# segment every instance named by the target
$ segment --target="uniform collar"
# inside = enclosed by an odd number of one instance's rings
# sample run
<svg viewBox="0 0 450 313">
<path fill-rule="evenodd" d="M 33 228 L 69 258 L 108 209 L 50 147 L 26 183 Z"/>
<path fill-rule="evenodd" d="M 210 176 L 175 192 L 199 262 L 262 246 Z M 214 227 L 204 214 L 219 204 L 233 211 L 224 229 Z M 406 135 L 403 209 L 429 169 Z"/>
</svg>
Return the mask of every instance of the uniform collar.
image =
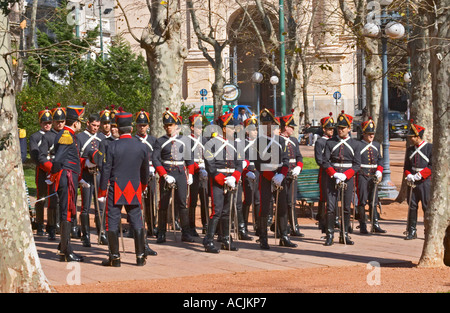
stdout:
<svg viewBox="0 0 450 313">
<path fill-rule="evenodd" d="M 121 139 L 128 138 L 126 139 L 132 138 L 131 134 L 124 134 L 120 135 L 119 139 Z"/>
<path fill-rule="evenodd" d="M 73 135 L 75 135 L 75 132 L 73 128 L 72 130 L 72 128 L 68 126 L 64 126 L 63 130 L 67 130 L 68 131 Z"/>
</svg>

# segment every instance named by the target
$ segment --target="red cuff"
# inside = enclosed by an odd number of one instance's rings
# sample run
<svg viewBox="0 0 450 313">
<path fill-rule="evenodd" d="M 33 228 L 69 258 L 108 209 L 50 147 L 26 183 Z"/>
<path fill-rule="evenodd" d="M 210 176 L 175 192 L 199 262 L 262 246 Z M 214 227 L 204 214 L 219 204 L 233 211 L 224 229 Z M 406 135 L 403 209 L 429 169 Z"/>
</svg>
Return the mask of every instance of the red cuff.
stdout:
<svg viewBox="0 0 450 313">
<path fill-rule="evenodd" d="M 284 165 L 281 169 L 280 173 L 284 175 L 286 177 L 288 173 L 289 169 L 289 168 L 285 166 Z"/>
<path fill-rule="evenodd" d="M 238 182 L 241 176 L 241 173 L 239 171 L 235 170 L 232 175 L 234 178 L 235 176 L 236 182 Z"/>
<path fill-rule="evenodd" d="M 96 164 L 95 160 L 94 156 L 95 158 L 96 153 L 98 153 L 98 150 L 95 150 L 91 157 L 90 161 L 95 164 Z"/>
<path fill-rule="evenodd" d="M 332 167 L 328 167 L 330 168 L 325 169 L 326 173 L 331 177 L 333 177 L 336 172 L 334 168 Z"/>
<path fill-rule="evenodd" d="M 383 168 L 384 169 L 380 164 L 377 168 L 377 171 L 383 172 Z"/>
<path fill-rule="evenodd" d="M 163 165 L 159 166 L 155 168 L 160 177 L 164 176 L 166 173 L 167 175 L 167 173 L 163 166 L 161 166 Z"/>
<path fill-rule="evenodd" d="M 222 174 L 222 173 L 218 173 L 220 174 L 217 174 L 214 178 L 217 183 L 222 186 L 224 185 L 225 181 L 225 175 Z"/>
<path fill-rule="evenodd" d="M 103 197 L 107 197 L 106 196 L 107 191 L 105 190 L 99 189 L 98 192 L 98 196 L 99 198 Z"/>
<path fill-rule="evenodd" d="M 349 179 L 353 177 L 355 173 L 355 171 L 354 170 L 350 168 L 350 169 L 347 170 L 343 173 L 346 175 L 347 179 Z"/>
<path fill-rule="evenodd" d="M 421 174 L 423 179 L 427 179 L 430 175 L 431 177 L 431 168 L 430 170 L 427 166 L 427 168 L 424 168 L 421 172 L 420 170 L 420 174 Z"/>
<path fill-rule="evenodd" d="M 299 167 L 303 168 L 303 163 L 300 161 L 298 161 L 297 164 L 297 166 L 301 166 Z"/>
<path fill-rule="evenodd" d="M 52 162 L 49 161 L 45 162 L 46 163 L 40 165 L 39 167 L 43 170 L 48 173 L 49 172 L 51 171 L 52 166 Z"/>
<path fill-rule="evenodd" d="M 194 163 L 194 173 L 197 173 L 198 172 L 200 168 L 198 164 L 199 163 Z"/>
<path fill-rule="evenodd" d="M 250 161 L 248 160 L 243 160 L 246 162 L 246 166 L 242 169 L 247 169 L 250 164 Z"/>
<path fill-rule="evenodd" d="M 405 176 L 409 176 L 407 175 L 412 174 L 410 171 L 406 170 L 404 172 Z"/>
<path fill-rule="evenodd" d="M 194 169 L 195 163 L 192 164 L 187 167 L 188 169 L 188 173 L 193 175 L 194 173 Z"/>
</svg>

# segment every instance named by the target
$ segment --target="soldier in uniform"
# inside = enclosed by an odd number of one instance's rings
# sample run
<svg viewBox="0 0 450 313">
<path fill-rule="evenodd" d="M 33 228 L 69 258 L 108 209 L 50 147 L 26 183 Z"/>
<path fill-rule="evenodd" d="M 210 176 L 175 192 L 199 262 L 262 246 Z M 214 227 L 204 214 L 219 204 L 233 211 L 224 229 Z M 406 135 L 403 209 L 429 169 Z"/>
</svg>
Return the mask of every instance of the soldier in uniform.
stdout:
<svg viewBox="0 0 450 313">
<path fill-rule="evenodd" d="M 195 222 L 197 202 L 200 197 L 201 208 L 200 213 L 203 228 L 206 233 L 207 221 L 209 217 L 208 199 L 207 195 L 208 189 L 207 185 L 208 175 L 205 169 L 204 152 L 204 146 L 208 140 L 202 135 L 203 116 L 199 113 L 194 113 L 189 118 L 189 124 L 191 131 L 190 135 L 186 137 L 190 140 L 191 157 L 194 162 L 194 167 L 193 182 L 189 187 L 189 196 L 188 200 L 189 216 L 189 222 L 191 235 L 197 237 L 199 236 L 196 230 Z"/>
<path fill-rule="evenodd" d="M 143 226 L 142 214 L 141 209 L 142 193 L 147 187 L 149 177 L 148 150 L 139 140 L 131 135 L 132 130 L 133 114 L 121 111 L 114 115 L 119 129 L 120 139 L 109 143 L 106 158 L 106 164 L 104 165 L 99 188 L 99 202 L 105 202 L 107 199 L 107 217 L 106 228 L 109 245 L 109 258 L 101 263 L 105 266 L 120 267 L 120 262 L 119 243 L 118 235 L 120 224 L 122 207 L 125 207 L 134 235 L 136 262 L 138 266 L 142 266 L 146 264 L 145 241 L 145 232 Z M 108 182 L 109 186 L 107 190 Z"/>
<path fill-rule="evenodd" d="M 112 121 L 111 116 L 111 111 L 108 106 L 107 108 L 99 113 L 100 117 L 100 123 L 98 135 L 101 140 L 103 140 L 111 136 L 111 125 Z"/>
<path fill-rule="evenodd" d="M 184 138 L 178 134 L 177 130 L 178 114 L 174 112 L 170 112 L 167 108 L 162 117 L 166 134 L 156 140 L 152 158 L 153 164 L 160 177 L 160 198 L 158 222 L 158 232 L 157 243 L 164 243 L 166 240 L 167 212 L 171 195 L 171 186 L 177 185 L 174 193 L 175 199 L 174 200 L 175 210 L 179 213 L 182 231 L 182 241 L 191 242 L 195 241 L 189 231 L 189 214 L 186 206 L 187 188 L 188 184 L 192 183 L 194 167 L 194 163 L 191 159 L 190 150 Z M 188 179 L 186 176 L 186 167 L 188 170 Z"/>
<path fill-rule="evenodd" d="M 234 137 L 234 121 L 232 112 L 228 112 L 218 117 L 217 124 L 221 129 L 221 134 L 214 133 L 211 139 L 206 143 L 204 155 L 205 159 L 205 165 L 209 178 L 211 196 L 212 210 L 208 223 L 207 233 L 204 238 L 203 243 L 206 252 L 211 253 L 218 253 L 221 251 L 215 247 L 213 239 L 217 228 L 220 222 L 222 234 L 221 245 L 222 249 L 236 251 L 239 249 L 234 246 L 229 232 L 230 212 L 231 199 L 232 195 L 237 196 L 236 187 L 242 173 L 244 158 L 239 154 Z"/>
<path fill-rule="evenodd" d="M 318 206 L 318 212 L 317 217 L 319 228 L 324 234 L 326 231 L 326 202 L 328 181 L 328 177 L 323 166 L 323 157 L 326 141 L 333 137 L 335 129 L 334 121 L 332 117 L 332 113 L 330 111 L 329 116 L 322 118 L 320 122 L 322 127 L 323 135 L 315 141 L 314 152 L 315 160 L 319 168 L 319 173 L 318 180 L 320 187 L 320 198 Z"/>
<path fill-rule="evenodd" d="M 275 118 L 273 110 L 264 108 L 260 113 L 260 122 L 263 127 L 258 135 L 257 144 L 258 155 L 255 161 L 256 169 L 260 172 L 259 183 L 260 202 L 259 223 L 259 240 L 261 249 L 269 249 L 267 233 L 268 219 L 269 215 L 273 208 L 272 204 L 278 193 L 277 213 L 275 217 L 278 230 L 274 229 L 275 233 L 279 231 L 281 235 L 280 242 L 281 246 L 294 247 L 298 246 L 291 242 L 288 233 L 288 213 L 286 179 L 289 168 L 289 159 L 286 147 L 286 143 L 282 136 L 273 134 L 274 128 L 279 128 L 279 121 Z M 277 191 L 276 188 L 282 188 Z"/>
<path fill-rule="evenodd" d="M 150 236 L 157 233 L 154 229 L 156 226 L 156 215 L 157 209 L 155 206 L 156 184 L 156 180 L 155 169 L 152 162 L 153 151 L 156 140 L 156 138 L 148 134 L 150 118 L 149 113 L 141 109 L 141 111 L 136 113 L 135 118 L 135 124 L 137 129 L 135 136 L 147 148 L 148 152 L 149 177 L 148 188 L 144 198 L 145 204 L 145 210 L 144 214 L 145 218 L 145 222 L 147 225 L 147 231 Z"/>
<path fill-rule="evenodd" d="M 298 236 L 303 237 L 304 235 L 300 232 L 300 228 L 297 222 L 297 218 L 295 210 L 295 204 L 297 189 L 297 181 L 293 179 L 299 175 L 303 167 L 303 158 L 300 150 L 300 146 L 297 138 L 293 137 L 294 127 L 297 126 L 294 121 L 293 114 L 280 117 L 280 136 L 287 142 L 285 147 L 289 158 L 289 169 L 288 176 L 286 180 L 288 210 L 289 210 L 288 216 L 291 227 L 291 236 Z M 292 184 L 294 184 L 295 188 L 292 188 Z M 291 203 L 293 199 L 295 203 Z"/>
<path fill-rule="evenodd" d="M 325 147 L 323 159 L 323 166 L 329 177 L 327 189 L 327 211 L 326 215 L 327 221 L 326 237 L 325 246 L 333 245 L 334 233 L 335 217 L 338 216 L 338 194 L 342 193 L 338 186 L 345 186 L 341 183 L 348 185 L 344 192 L 343 207 L 343 222 L 341 225 L 341 232 L 339 242 L 351 245 L 355 244 L 350 239 L 348 235 L 348 229 L 350 225 L 350 210 L 354 187 L 354 176 L 359 171 L 361 162 L 360 147 L 360 142 L 350 137 L 351 128 L 353 117 L 347 114 L 342 111 L 336 123 L 337 131 L 337 136 L 327 140 Z"/>
<path fill-rule="evenodd" d="M 60 103 L 58 103 L 56 108 L 51 109 L 52 121 L 52 129 L 44 134 L 41 140 L 41 143 L 39 147 L 38 160 L 41 168 L 45 171 L 48 177 L 50 173 L 55 155 L 55 139 L 58 133 L 64 128 L 66 116 L 65 108 L 62 108 Z M 47 201 L 47 229 L 49 240 L 56 240 L 56 233 L 59 227 L 58 201 L 58 197 L 56 194 L 55 196 L 49 197 Z M 56 191 L 50 181 L 46 179 L 47 187 L 47 195 L 53 195 Z"/>
<path fill-rule="evenodd" d="M 254 161 L 257 159 L 256 141 L 258 133 L 258 121 L 256 116 L 253 115 L 244 121 L 244 127 L 246 131 L 245 145 L 244 150 L 245 159 L 249 161 L 248 167 L 244 170 L 242 175 L 244 199 L 243 200 L 242 210 L 245 233 L 248 233 L 248 222 L 250 207 L 252 205 L 253 217 L 253 226 L 255 231 L 255 235 L 259 236 L 257 219 L 258 217 L 260 206 L 260 197 L 258 188 L 259 180 L 259 173 L 256 169 Z"/>
<path fill-rule="evenodd" d="M 358 199 L 358 203 L 356 210 L 359 217 L 360 234 L 368 234 L 366 223 L 365 204 L 369 203 L 369 213 L 372 217 L 372 210 L 374 210 L 372 223 L 374 232 L 379 233 L 385 233 L 386 231 L 382 229 L 379 224 L 379 215 L 377 211 L 378 191 L 375 179 L 378 183 L 381 179 L 383 170 L 382 163 L 381 148 L 380 143 L 374 141 L 375 131 L 375 123 L 369 116 L 369 119 L 361 124 L 363 133 L 363 137 L 361 141 L 360 153 L 361 155 L 361 167 L 356 176 L 356 192 Z M 375 208 L 372 207 L 372 203 L 375 203 Z"/>
<path fill-rule="evenodd" d="M 101 244 L 107 244 L 107 239 L 105 235 L 100 233 L 100 224 L 99 224 L 104 206 L 99 204 L 93 195 L 98 191 L 94 191 L 96 185 L 98 186 L 100 179 L 100 175 L 98 175 L 98 167 L 95 161 L 95 154 L 98 152 L 101 140 L 100 136 L 104 138 L 106 137 L 97 133 L 100 125 L 100 115 L 95 113 L 90 115 L 86 124 L 86 129 L 78 134 L 77 137 L 80 143 L 80 155 L 82 159 L 82 179 L 89 184 L 89 188 L 81 187 L 81 195 L 82 203 L 80 215 L 82 239 L 81 239 L 84 247 L 91 247 L 90 236 L 90 220 L 89 213 L 92 201 L 94 198 L 95 216 L 95 222 L 97 227 L 98 235 L 101 236 Z M 104 118 L 107 114 L 103 114 Z M 95 178 L 97 182 L 93 182 Z"/>
<path fill-rule="evenodd" d="M 82 257 L 74 253 L 70 243 L 71 222 L 73 217 L 76 213 L 76 196 L 79 183 L 79 177 L 81 173 L 81 164 L 79 150 L 80 146 L 75 133 L 81 129 L 81 120 L 84 113 L 84 106 L 69 106 L 66 110 L 66 124 L 63 129 L 59 132 L 55 138 L 55 157 L 51 169 L 51 175 L 50 180 L 54 183 L 54 187 L 58 194 L 59 202 L 59 209 L 61 228 L 59 251 L 61 261 L 71 262 L 72 261 L 78 262 L 83 261 Z"/>
<path fill-rule="evenodd" d="M 52 118 L 51 111 L 47 108 L 38 113 L 38 119 L 40 127 L 40 130 L 32 134 L 29 139 L 30 151 L 30 157 L 36 166 L 35 172 L 36 194 L 38 200 L 48 195 L 48 187 L 45 181 L 48 174 L 49 170 L 46 171 L 44 167 L 39 162 L 39 150 L 44 134 L 51 130 L 52 126 Z M 44 211 L 45 201 L 41 201 L 35 203 L 37 230 L 37 235 L 44 235 Z M 49 223 L 47 223 L 47 232 L 49 232 Z"/>
<path fill-rule="evenodd" d="M 425 131 L 425 128 L 416 124 L 411 120 L 408 136 L 411 146 L 407 148 L 404 163 L 404 173 L 409 184 L 414 186 L 408 186 L 407 194 L 410 195 L 409 204 L 409 208 L 405 240 L 417 239 L 417 232 L 416 228 L 417 222 L 418 203 L 421 202 L 423 212 L 427 213 L 429 208 L 431 181 L 432 167 L 432 144 L 423 140 L 423 135 Z"/>
</svg>

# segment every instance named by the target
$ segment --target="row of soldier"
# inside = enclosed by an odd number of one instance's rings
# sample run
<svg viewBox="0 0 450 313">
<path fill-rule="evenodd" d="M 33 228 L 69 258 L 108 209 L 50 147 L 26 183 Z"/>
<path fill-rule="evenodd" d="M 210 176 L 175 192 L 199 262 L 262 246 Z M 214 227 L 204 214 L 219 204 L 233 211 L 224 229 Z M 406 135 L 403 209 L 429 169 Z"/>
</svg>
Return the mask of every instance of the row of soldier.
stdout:
<svg viewBox="0 0 450 313">
<path fill-rule="evenodd" d="M 39 199 L 48 199 L 47 228 L 49 239 L 54 240 L 59 219 L 61 240 L 58 251 L 64 261 L 81 261 L 82 257 L 74 253 L 70 244 L 70 238 L 81 238 L 84 246 L 90 247 L 89 209 L 94 202 L 95 222 L 99 243 L 109 245 L 109 258 L 102 264 L 110 266 L 120 266 L 119 237 L 121 226 L 121 209 L 125 206 L 135 243 L 137 265 L 143 265 L 147 255 L 157 255 L 146 242 L 146 234 L 157 235 L 156 243 L 165 243 L 169 214 L 173 231 L 181 227 L 181 241 L 193 242 L 198 235 L 195 226 L 197 202 L 199 197 L 204 236 L 203 243 L 206 252 L 217 253 L 221 250 L 213 244 L 216 233 L 222 249 L 237 250 L 231 234 L 232 223 L 239 239 L 252 240 L 247 230 L 250 208 L 252 206 L 254 229 L 262 249 L 270 249 L 267 232 L 270 226 L 282 246 L 296 247 L 288 235 L 302 236 L 297 221 L 295 206 L 297 177 L 302 171 L 303 161 L 298 140 L 292 136 L 295 125 L 292 114 L 276 118 L 270 109 L 263 109 L 258 118 L 252 115 L 240 128 L 231 111 L 217 118 L 215 131 L 205 133 L 202 127 L 203 117 L 197 113 L 189 117 L 190 134 L 180 135 L 181 116 L 167 109 L 162 118 L 166 135 L 158 138 L 148 135 L 150 115 L 143 110 L 135 114 L 108 109 L 88 117 L 85 131 L 74 134 L 80 130 L 84 107 L 57 108 L 38 112 L 42 129 L 30 137 L 30 156 L 36 163 L 36 180 Z M 342 112 L 335 123 L 331 115 L 321 120 L 323 135 L 315 144 L 315 157 L 320 169 L 321 196 L 318 213 L 319 227 L 325 235 L 325 245 L 333 245 L 335 225 L 340 228 L 340 243 L 353 244 L 349 235 L 351 204 L 356 189 L 356 201 L 361 233 L 367 233 L 365 207 L 368 203 L 373 232 L 384 233 L 378 223 L 377 200 L 377 186 L 383 172 L 380 144 L 373 141 L 375 126 L 371 118 L 362 124 L 364 133 L 362 140 L 350 138 L 352 117 Z M 426 209 L 426 189 L 431 171 L 431 143 L 425 151 L 408 149 L 404 167 L 409 181 L 425 187 L 413 188 L 406 239 L 415 238 L 415 226 L 417 222 L 417 203 L 422 199 L 422 207 Z M 36 203 L 38 233 L 43 234 L 43 201 Z M 424 130 L 420 126 L 411 124 L 411 136 L 421 144 Z M 80 229 L 77 226 L 76 191 L 79 184 L 81 191 Z M 235 133 L 238 129 L 246 133 L 242 141 Z M 430 164 L 419 164 L 426 159 L 420 157 L 426 154 Z M 338 213 L 339 193 L 343 200 Z M 131 136 L 135 124 L 136 134 Z"/>
</svg>

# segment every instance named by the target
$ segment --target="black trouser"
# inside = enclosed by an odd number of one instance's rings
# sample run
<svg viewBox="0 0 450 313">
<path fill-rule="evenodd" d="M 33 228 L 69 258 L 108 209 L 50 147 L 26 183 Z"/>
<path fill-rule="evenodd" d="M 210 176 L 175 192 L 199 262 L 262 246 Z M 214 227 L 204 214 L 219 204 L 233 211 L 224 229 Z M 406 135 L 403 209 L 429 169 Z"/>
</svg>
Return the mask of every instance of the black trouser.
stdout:
<svg viewBox="0 0 450 313">
<path fill-rule="evenodd" d="M 187 189 L 187 180 L 185 172 L 180 170 L 179 168 L 176 168 L 172 171 L 166 170 L 169 175 L 175 178 L 176 183 L 176 187 L 174 193 L 175 200 L 173 199 L 175 207 L 175 215 L 176 217 L 177 212 L 179 213 L 182 231 L 185 232 L 189 231 L 189 219 L 188 210 L 186 205 Z M 172 191 L 169 187 L 164 178 L 161 177 L 159 182 L 160 192 L 160 198 L 158 218 L 158 232 L 165 232 L 167 224 L 167 211 L 172 209 L 169 206 Z M 172 218 L 175 218 L 173 215 Z"/>
<path fill-rule="evenodd" d="M 255 177 L 255 181 L 249 181 L 243 174 L 243 193 L 244 191 L 243 207 L 242 212 L 243 210 L 244 222 L 247 227 L 250 206 L 253 205 L 252 209 L 254 218 L 259 215 L 260 207 L 260 195 L 258 187 L 259 185 L 259 178 L 260 176 L 258 171 L 254 171 Z M 254 219 L 254 228 L 256 227 L 257 223 Z M 252 205 L 252 196 L 254 202 Z"/>
<path fill-rule="evenodd" d="M 81 187 L 81 195 L 82 199 L 81 214 L 88 214 L 93 200 L 94 204 L 95 212 L 95 217 L 98 218 L 98 214 L 102 215 L 105 207 L 105 203 L 98 203 L 94 197 L 94 196 L 95 185 L 99 186 L 100 180 L 100 173 L 95 174 L 89 173 L 89 171 L 85 169 L 82 174 L 82 178 L 91 186 L 88 188 Z M 94 184 L 94 179 L 95 175 L 97 178 Z M 97 194 L 98 190 L 95 190 L 95 194 Z"/>
<path fill-rule="evenodd" d="M 356 191 L 358 203 L 358 207 L 362 207 L 361 211 L 362 211 L 359 215 L 359 221 L 365 221 L 365 212 L 364 208 L 367 203 L 369 206 L 369 214 L 372 214 L 372 204 L 374 203 L 375 211 L 378 203 L 378 190 L 374 181 L 374 176 L 365 175 L 360 173 L 358 173 L 356 177 Z M 374 213 L 375 214 L 375 219 L 378 219 L 376 210 Z M 363 213 L 363 216 L 360 214 Z"/>
<path fill-rule="evenodd" d="M 418 209 L 418 205 L 420 201 L 421 203 L 422 209 L 425 214 L 429 208 L 430 195 L 431 185 L 431 178 L 429 178 L 425 180 L 422 180 L 413 183 L 417 186 L 412 189 L 411 199 L 406 199 L 411 202 L 409 204 L 408 221 L 408 228 L 416 228 L 417 223 Z M 407 187 L 407 195 L 409 198 L 411 187 Z"/>
<path fill-rule="evenodd" d="M 293 229 L 298 225 L 297 220 L 297 216 L 295 211 L 295 207 L 297 190 L 297 181 L 290 177 L 289 177 L 285 179 L 286 181 L 285 185 L 286 191 L 287 200 L 288 212 L 288 216 L 290 224 Z"/>
<path fill-rule="evenodd" d="M 208 210 L 208 215 L 204 207 L 208 208 L 208 203 L 207 192 L 208 194 L 207 186 L 208 182 L 201 182 L 199 172 L 193 174 L 193 183 L 189 187 L 189 197 L 188 201 L 189 213 L 189 225 L 191 229 L 195 229 L 195 221 L 197 202 L 200 197 L 201 205 L 201 217 L 202 225 L 205 227 L 207 223 L 207 218 L 209 218 L 209 207 Z"/>
<path fill-rule="evenodd" d="M 341 199 L 341 190 L 337 188 L 336 179 L 331 178 L 328 179 L 327 194 L 327 232 L 334 232 L 335 217 L 340 215 L 338 203 Z M 340 225 L 346 234 L 349 225 L 351 210 L 351 204 L 353 199 L 354 183 L 354 177 L 350 177 L 352 178 L 346 180 L 347 187 L 344 192 L 344 208 L 343 212 L 344 216 L 344 225 Z"/>
<path fill-rule="evenodd" d="M 147 224 L 147 231 L 153 234 L 153 230 L 156 225 L 156 215 L 157 209 L 155 200 L 156 192 L 156 176 L 153 176 L 149 181 L 146 193 L 142 200 L 143 201 L 145 201 L 145 211 L 143 211 L 145 219 L 145 223 Z"/>
</svg>

